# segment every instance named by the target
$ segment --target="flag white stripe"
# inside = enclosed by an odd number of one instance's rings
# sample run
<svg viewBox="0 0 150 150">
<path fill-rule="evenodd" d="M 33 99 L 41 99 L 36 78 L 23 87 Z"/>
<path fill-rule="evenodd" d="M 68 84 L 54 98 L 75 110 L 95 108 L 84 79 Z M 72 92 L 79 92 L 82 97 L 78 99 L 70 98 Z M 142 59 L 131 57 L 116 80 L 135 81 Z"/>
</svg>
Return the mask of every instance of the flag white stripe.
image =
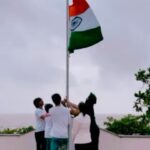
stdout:
<svg viewBox="0 0 150 150">
<path fill-rule="evenodd" d="M 85 12 L 77 16 L 70 17 L 70 24 L 71 22 L 75 17 L 79 17 L 82 18 L 82 22 L 81 23 L 74 31 L 84 31 L 90 29 L 95 28 L 99 26 L 100 26 L 98 21 L 97 21 L 96 17 L 93 12 L 89 7 Z"/>
</svg>

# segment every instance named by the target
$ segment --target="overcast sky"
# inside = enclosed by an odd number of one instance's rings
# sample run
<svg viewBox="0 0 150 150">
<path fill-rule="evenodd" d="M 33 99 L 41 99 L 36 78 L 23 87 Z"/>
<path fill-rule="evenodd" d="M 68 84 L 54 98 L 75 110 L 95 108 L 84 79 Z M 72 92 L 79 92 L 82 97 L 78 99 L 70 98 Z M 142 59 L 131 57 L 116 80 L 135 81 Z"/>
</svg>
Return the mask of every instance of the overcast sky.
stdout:
<svg viewBox="0 0 150 150">
<path fill-rule="evenodd" d="M 42 97 L 46 103 L 51 102 L 51 95 L 56 92 L 60 93 L 64 98 L 66 94 L 66 2 L 62 0 L 0 0 L 0 103 L 0 113 L 33 113 L 34 109 L 33 103 L 33 99 L 37 97 Z M 98 1 L 88 0 L 88 2 L 93 10 L 101 26 L 104 39 L 103 41 L 89 48 L 79 50 L 70 56 L 70 99 L 77 103 L 86 99 L 90 92 L 95 93 L 98 99 L 98 102 L 95 108 L 96 113 L 134 113 L 133 105 L 135 100 L 134 93 L 142 88 L 142 83 L 135 81 L 135 73 L 140 69 L 147 69 L 150 65 L 150 21 L 149 17 L 150 11 L 149 7 L 150 5 L 150 0 L 96 0 Z"/>
</svg>

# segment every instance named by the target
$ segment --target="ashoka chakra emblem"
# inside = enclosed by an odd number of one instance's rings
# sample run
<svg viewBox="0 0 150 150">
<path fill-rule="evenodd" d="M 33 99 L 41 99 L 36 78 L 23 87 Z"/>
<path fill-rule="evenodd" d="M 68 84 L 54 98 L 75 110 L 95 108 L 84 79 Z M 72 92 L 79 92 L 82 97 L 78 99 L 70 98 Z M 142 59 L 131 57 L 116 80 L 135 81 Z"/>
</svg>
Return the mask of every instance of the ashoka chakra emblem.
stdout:
<svg viewBox="0 0 150 150">
<path fill-rule="evenodd" d="M 74 31 L 77 27 L 78 29 L 78 27 L 81 23 L 82 22 L 82 18 L 80 17 L 75 17 L 71 22 L 71 31 Z"/>
</svg>

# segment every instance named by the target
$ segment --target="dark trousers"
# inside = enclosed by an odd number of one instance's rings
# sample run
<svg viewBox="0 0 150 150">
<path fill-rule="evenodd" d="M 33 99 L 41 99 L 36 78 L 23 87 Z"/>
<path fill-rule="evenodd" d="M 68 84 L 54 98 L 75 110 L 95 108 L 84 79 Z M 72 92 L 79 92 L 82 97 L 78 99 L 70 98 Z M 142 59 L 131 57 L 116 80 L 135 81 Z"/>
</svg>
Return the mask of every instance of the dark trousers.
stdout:
<svg viewBox="0 0 150 150">
<path fill-rule="evenodd" d="M 40 131 L 42 132 L 35 132 L 36 146 L 37 148 L 35 149 L 40 150 L 45 150 L 46 148 L 46 142 L 44 136 L 44 131 Z"/>
<path fill-rule="evenodd" d="M 91 137 L 92 141 L 92 150 L 99 150 L 99 135 L 100 131 L 99 128 L 95 128 L 95 131 L 94 129 L 90 130 L 92 131 Z"/>
<path fill-rule="evenodd" d="M 95 118 L 93 119 L 92 117 L 91 122 L 90 130 L 92 142 L 92 150 L 99 150 L 99 140 L 100 130 L 97 124 L 96 123 Z"/>
<path fill-rule="evenodd" d="M 75 144 L 75 150 L 94 150 L 92 148 L 92 144 L 90 143 L 86 143 L 84 144 Z"/>
</svg>

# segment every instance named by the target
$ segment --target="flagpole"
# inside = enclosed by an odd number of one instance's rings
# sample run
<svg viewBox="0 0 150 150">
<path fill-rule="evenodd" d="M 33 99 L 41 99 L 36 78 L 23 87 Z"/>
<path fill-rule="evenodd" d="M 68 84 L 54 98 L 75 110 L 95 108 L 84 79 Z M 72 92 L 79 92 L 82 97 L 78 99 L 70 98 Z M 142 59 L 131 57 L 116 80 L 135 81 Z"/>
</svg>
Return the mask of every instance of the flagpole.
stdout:
<svg viewBox="0 0 150 150">
<path fill-rule="evenodd" d="M 70 55 L 68 49 L 69 35 L 69 9 L 68 8 L 69 4 L 69 0 L 66 0 L 66 97 L 68 101 L 69 99 L 69 59 Z M 68 133 L 69 131 L 68 136 L 69 134 L 68 148 L 66 149 L 70 150 L 74 150 L 74 148 L 72 148 L 71 133 L 71 127 L 72 129 L 71 125 L 72 127 L 71 123 L 68 129 Z"/>
<path fill-rule="evenodd" d="M 69 15 L 68 10 L 69 12 L 68 8 L 69 4 L 69 0 L 66 0 L 66 97 L 68 101 L 69 99 L 69 56 L 68 45 L 68 41 L 69 37 L 68 39 L 69 34 L 68 32 L 69 30 L 68 26 L 69 28 L 69 24 L 68 20 L 69 18 L 68 13 Z"/>
<path fill-rule="evenodd" d="M 66 0 L 66 97 L 69 102 L 69 78 L 70 80 L 69 75 L 69 66 L 70 68 L 69 61 L 70 55 L 68 50 L 69 40 L 69 30 L 70 32 L 69 27 L 69 8 L 68 10 L 69 6 L 69 0 Z M 72 126 L 72 122 L 71 122 L 68 128 L 68 135 L 69 137 L 67 150 L 74 150 L 74 148 L 72 144 L 74 143 L 72 143 L 71 132 Z"/>
</svg>

